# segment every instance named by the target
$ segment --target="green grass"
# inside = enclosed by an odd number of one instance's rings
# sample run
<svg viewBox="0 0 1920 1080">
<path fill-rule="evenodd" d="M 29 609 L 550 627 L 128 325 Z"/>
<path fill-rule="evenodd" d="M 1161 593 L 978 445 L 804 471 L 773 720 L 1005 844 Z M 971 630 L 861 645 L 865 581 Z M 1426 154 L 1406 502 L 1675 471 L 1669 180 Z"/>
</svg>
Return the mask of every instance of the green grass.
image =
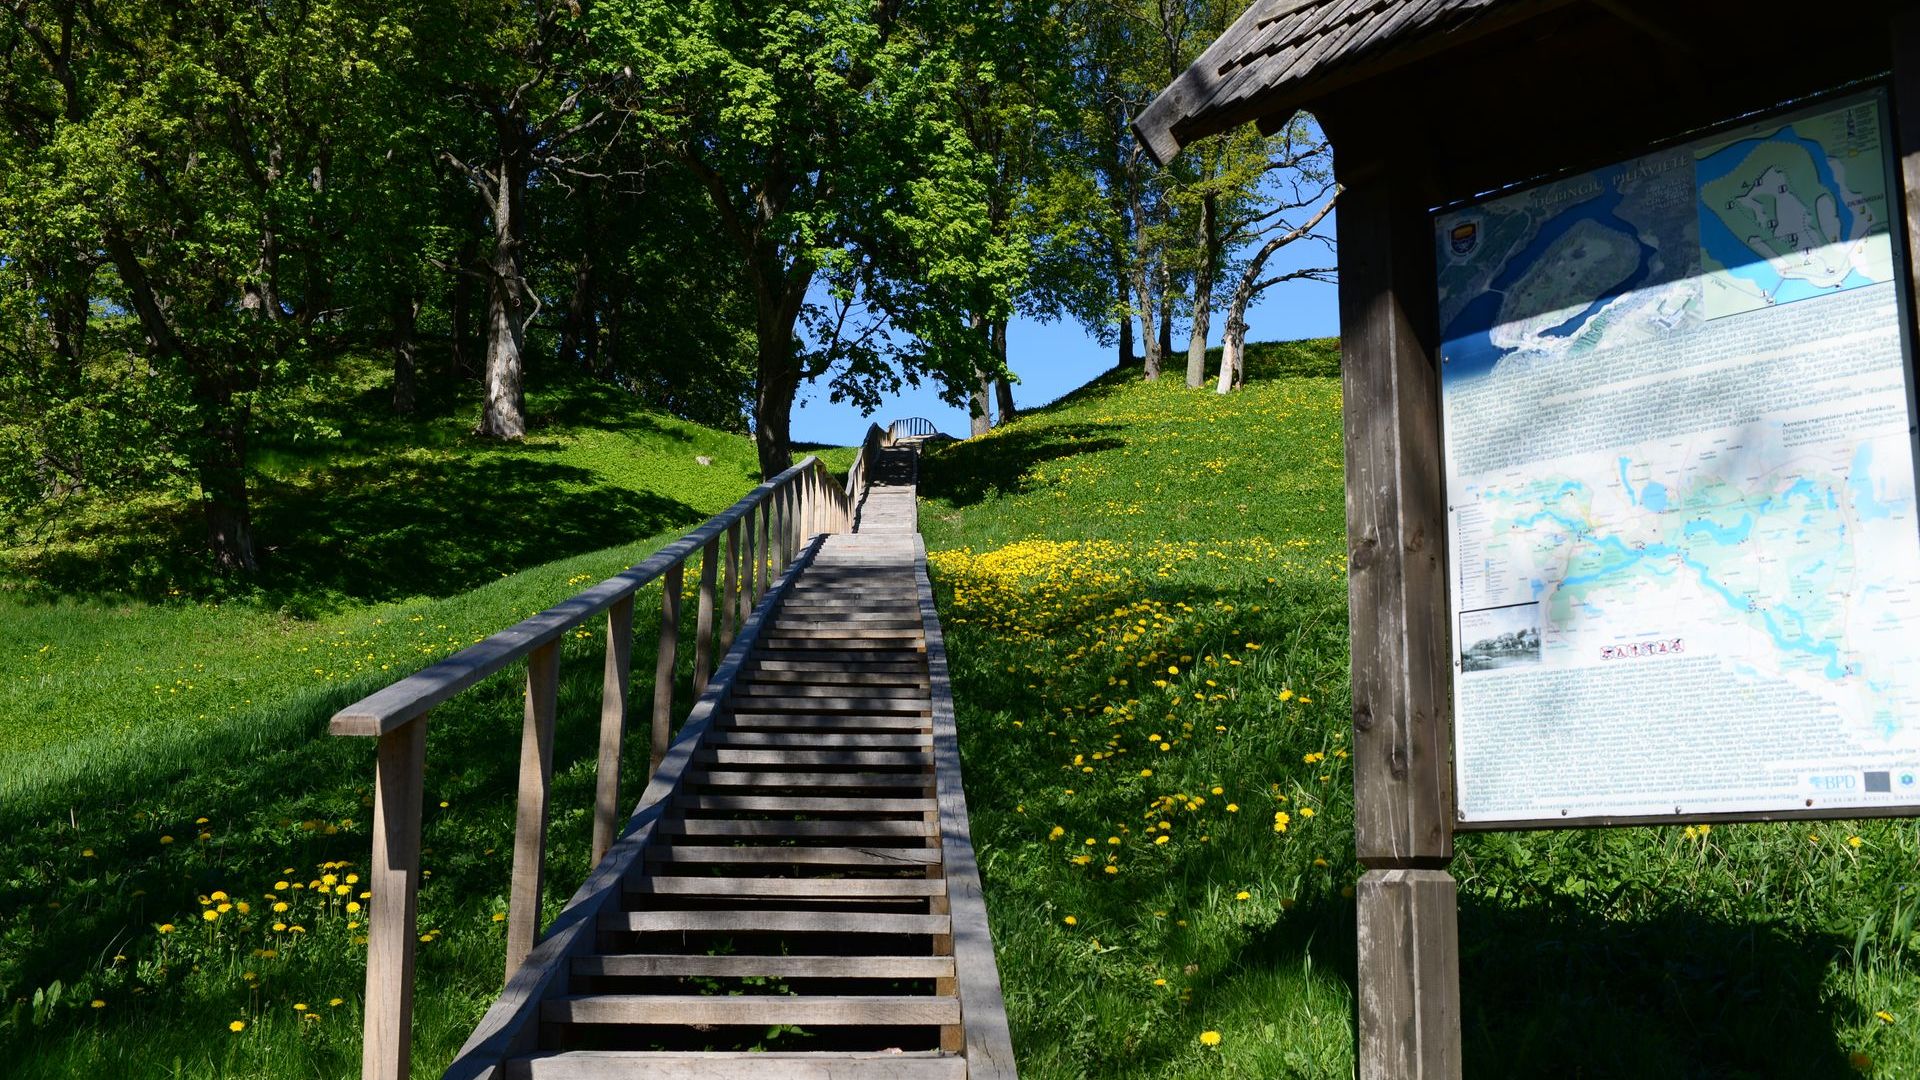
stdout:
<svg viewBox="0 0 1920 1080">
<path fill-rule="evenodd" d="M 39 545 L 0 550 L 0 829 L 10 838 L 0 864 L 0 1049 L 11 1077 L 356 1075 L 364 956 L 358 888 L 323 900 L 311 882 L 365 872 L 374 747 L 370 740 L 326 737 L 325 718 L 357 697 L 623 569 L 737 499 L 758 479 L 752 441 L 643 412 L 619 395 L 575 385 L 534 397 L 535 437 L 508 448 L 470 438 L 471 418 L 450 409 L 405 423 L 377 417 L 377 388 L 335 417 L 341 434 L 324 447 L 270 447 L 263 453 L 256 516 L 268 561 L 259 585 L 242 591 L 196 575 L 191 518 L 161 495 L 132 505 L 83 507 Z M 425 868 L 415 1049 L 418 1074 L 437 1074 L 498 991 L 510 853 L 521 709 L 517 667 L 436 709 L 429 724 Z M 590 631 L 564 643 L 548 876 L 553 911 L 585 874 L 604 635 Z M 628 744 L 625 798 L 638 798 L 648 758 L 644 723 Z M 649 657 L 657 627 L 658 587 L 639 596 L 635 631 Z M 636 665 L 633 701 L 651 700 L 651 664 Z M 677 701 L 686 708 L 691 647 L 683 648 Z"/>
<path fill-rule="evenodd" d="M 1352 1075 L 1355 865 L 1351 829 L 1340 395 L 1331 341 L 1262 349 L 1245 391 L 1225 397 L 1113 375 L 983 438 L 934 450 L 924 466 L 922 518 L 949 638 L 970 807 L 1024 1077 L 1331 1077 Z M 1902 1077 L 1920 1076 L 1920 982 L 1913 960 L 1920 846 L 1912 823 L 1881 822 L 1471 835 L 1458 844 L 1466 1073 L 1473 1076 Z"/>
</svg>

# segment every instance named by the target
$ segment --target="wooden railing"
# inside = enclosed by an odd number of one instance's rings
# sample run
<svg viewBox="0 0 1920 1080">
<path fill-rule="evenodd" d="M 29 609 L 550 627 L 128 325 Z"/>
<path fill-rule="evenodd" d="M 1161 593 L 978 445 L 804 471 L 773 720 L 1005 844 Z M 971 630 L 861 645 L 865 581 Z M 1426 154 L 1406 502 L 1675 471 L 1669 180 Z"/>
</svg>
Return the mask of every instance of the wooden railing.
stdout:
<svg viewBox="0 0 1920 1080">
<path fill-rule="evenodd" d="M 505 967 L 509 981 L 538 941 L 561 646 L 567 634 L 605 613 L 607 634 L 591 856 L 596 865 L 617 838 L 621 758 L 626 728 L 635 593 L 658 579 L 664 587 L 651 719 L 651 768 L 657 769 L 669 743 L 685 568 L 696 552 L 701 552 L 693 662 L 694 696 L 701 697 L 717 663 L 775 579 L 816 534 L 850 529 L 854 503 L 817 458 L 809 456 L 681 539 L 623 572 L 343 709 L 330 720 L 333 735 L 376 737 L 378 744 L 375 784 L 362 1077 L 366 1080 L 403 1080 L 409 1073 L 427 718 L 434 707 L 525 658 L 525 696 Z M 871 454 L 864 446 L 859 470 Z"/>
<path fill-rule="evenodd" d="M 882 429 L 876 424 L 871 423 L 858 455 L 849 470 L 845 491 L 853 518 L 858 516 L 859 503 L 882 448 L 892 445 L 894 441 L 888 431 Z"/>
<path fill-rule="evenodd" d="M 931 420 L 921 417 L 895 419 L 888 427 L 889 442 L 912 438 L 925 438 L 938 434 L 938 429 Z"/>
</svg>

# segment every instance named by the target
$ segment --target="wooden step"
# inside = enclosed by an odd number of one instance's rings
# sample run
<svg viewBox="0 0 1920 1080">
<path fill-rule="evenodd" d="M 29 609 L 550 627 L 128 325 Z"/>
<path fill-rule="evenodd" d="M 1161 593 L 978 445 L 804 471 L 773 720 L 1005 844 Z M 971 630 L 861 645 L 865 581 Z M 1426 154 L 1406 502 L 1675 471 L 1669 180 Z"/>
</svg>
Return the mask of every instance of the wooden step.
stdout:
<svg viewBox="0 0 1920 1080">
<path fill-rule="evenodd" d="M 871 979 L 933 979 L 953 977 L 955 969 L 953 957 L 875 956 L 802 956 L 639 954 L 611 954 L 575 958 L 571 964 L 571 974 L 581 977 L 733 977 Z"/>
<path fill-rule="evenodd" d="M 941 851 L 935 848 L 752 846 L 726 847 L 673 844 L 664 846 L 649 846 L 645 854 L 649 863 L 743 864 L 748 865 L 820 865 L 868 868 L 875 867 L 907 867 L 938 865 L 941 860 Z"/>
<path fill-rule="evenodd" d="M 793 667 L 788 665 L 827 665 L 835 669 L 891 671 L 903 666 L 920 673 L 927 670 L 924 652 L 906 648 L 852 650 L 834 649 L 799 650 L 790 649 L 777 652 L 755 651 L 752 662 L 757 665 L 779 665 L 786 670 L 819 670 L 819 667 Z"/>
<path fill-rule="evenodd" d="M 928 676 L 924 658 L 915 654 L 912 658 L 895 662 L 875 661 L 863 654 L 853 662 L 810 656 L 772 658 L 757 655 L 748 662 L 748 674 L 762 676 L 774 672 L 816 675 L 821 674 L 844 675 L 854 677 L 907 676 L 924 679 Z"/>
<path fill-rule="evenodd" d="M 662 822 L 658 828 L 660 833 L 671 836 L 779 837 L 788 838 L 849 837 L 859 839 L 902 838 L 926 838 L 935 835 L 936 824 L 923 820 L 813 820 L 674 818 Z"/>
<path fill-rule="evenodd" d="M 907 627 L 922 628 L 923 624 L 917 609 L 901 610 L 890 605 L 878 605 L 863 608 L 783 605 L 776 616 L 776 625 L 794 624 L 803 625 L 841 625 L 869 628 Z"/>
<path fill-rule="evenodd" d="M 951 916 L 870 912 L 754 910 L 650 910 L 604 914 L 599 920 L 600 931 L 612 933 L 729 933 L 943 935 L 951 933 Z"/>
<path fill-rule="evenodd" d="M 704 744 L 710 748 L 735 747 L 753 747 L 807 749 L 910 749 L 932 747 L 931 733 L 844 733 L 813 731 L 757 732 L 716 729 L 710 733 Z"/>
<path fill-rule="evenodd" d="M 620 995 L 574 995 L 547 1001 L 542 1004 L 542 1019 L 548 1022 L 583 1024 L 731 1025 L 769 1026 L 776 1024 L 811 1026 L 881 1025 L 943 1025 L 960 1023 L 959 1004 L 957 998 L 928 996 Z"/>
<path fill-rule="evenodd" d="M 864 797 L 849 795 L 826 796 L 713 794 L 682 794 L 674 796 L 673 805 L 683 811 L 826 814 L 835 813 L 882 813 L 925 814 L 937 811 L 937 801 L 931 798 L 901 797 Z"/>
<path fill-rule="evenodd" d="M 730 705 L 736 714 L 745 712 L 848 713 L 865 716 L 930 715 L 931 703 L 927 696 L 917 694 L 893 698 L 882 693 L 870 694 L 855 691 L 831 695 L 811 696 L 800 694 L 743 695 L 734 699 Z"/>
<path fill-rule="evenodd" d="M 916 641 L 924 639 L 924 628 L 917 624 L 906 627 L 870 627 L 837 623 L 814 626 L 802 626 L 776 621 L 769 632 L 770 641 L 792 636 L 811 641 L 881 641 L 885 642 Z"/>
<path fill-rule="evenodd" d="M 859 684 L 811 685 L 781 681 L 766 683 L 749 681 L 735 688 L 735 700 L 758 705 L 766 698 L 854 698 L 911 702 L 931 702 L 928 690 L 921 686 L 895 686 Z"/>
<path fill-rule="evenodd" d="M 723 725 L 730 729 L 759 730 L 817 730 L 850 733 L 868 731 L 929 730 L 928 717 L 906 715 L 890 716 L 826 715 L 743 710 L 732 713 Z"/>
<path fill-rule="evenodd" d="M 930 771 L 892 773 L 872 772 L 785 772 L 769 770 L 709 769 L 691 771 L 687 776 L 687 783 L 713 787 L 785 788 L 914 788 L 932 786 L 934 779 Z"/>
<path fill-rule="evenodd" d="M 654 1051 L 568 1051 L 538 1053 L 506 1061 L 502 1080 L 769 1080 L 965 1080 L 965 1058 L 932 1051 L 900 1052 L 678 1052 Z"/>
<path fill-rule="evenodd" d="M 699 762 L 725 765 L 814 766 L 933 766 L 931 751 L 808 749 L 789 748 L 757 749 L 716 748 L 697 751 L 694 759 Z"/>
<path fill-rule="evenodd" d="M 772 686 L 823 686 L 889 687 L 918 690 L 923 696 L 929 692 L 929 680 L 923 671 L 907 670 L 895 672 L 848 667 L 841 665 L 825 665 L 812 670 L 791 670 L 754 664 L 743 675 L 743 686 L 762 688 Z"/>
<path fill-rule="evenodd" d="M 939 878 L 842 878 L 826 877 L 792 878 L 644 875 L 626 883 L 626 892 L 635 897 L 648 896 L 774 897 L 788 899 L 843 899 L 847 898 L 906 900 L 945 894 L 945 881 Z"/>
</svg>

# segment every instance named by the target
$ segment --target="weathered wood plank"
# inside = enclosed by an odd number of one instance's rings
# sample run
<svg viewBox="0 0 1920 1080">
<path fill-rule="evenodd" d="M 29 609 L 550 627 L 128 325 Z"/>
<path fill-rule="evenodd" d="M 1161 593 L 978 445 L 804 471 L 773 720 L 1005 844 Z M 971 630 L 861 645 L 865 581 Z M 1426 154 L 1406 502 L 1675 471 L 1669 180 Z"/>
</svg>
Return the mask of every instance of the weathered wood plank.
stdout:
<svg viewBox="0 0 1920 1080">
<path fill-rule="evenodd" d="M 546 1002 L 541 1011 L 543 1020 L 555 1023 L 596 1024 L 714 1025 L 741 1024 L 756 1026 L 779 1024 L 814 1026 L 878 1025 L 922 1025 L 958 1022 L 959 1004 L 954 998 L 890 996 L 753 996 L 581 995 Z"/>
<path fill-rule="evenodd" d="M 704 794 L 679 794 L 672 802 L 677 809 L 716 812 L 798 813 L 812 814 L 843 813 L 885 813 L 918 814 L 935 807 L 935 801 L 929 798 L 833 796 Z"/>
<path fill-rule="evenodd" d="M 655 671 L 653 705 L 651 721 L 650 768 L 657 770 L 669 744 L 672 717 L 674 670 L 677 659 L 683 568 L 677 566 L 670 569 L 664 579 L 662 610 Z"/>
<path fill-rule="evenodd" d="M 646 954 L 615 954 L 577 958 L 571 963 L 575 976 L 598 977 L 719 977 L 931 979 L 952 975 L 953 958 L 937 956 L 797 956 Z"/>
<path fill-rule="evenodd" d="M 652 863 L 740 864 L 763 865 L 816 865 L 858 867 L 916 867 L 938 863 L 941 857 L 940 849 L 865 847 L 749 847 L 679 845 L 651 847 L 646 853 L 646 860 Z"/>
<path fill-rule="evenodd" d="M 867 717 L 911 717 L 927 715 L 931 707 L 926 699 L 918 695 L 903 697 L 861 693 L 830 696 L 807 696 L 788 692 L 783 694 L 742 695 L 736 699 L 736 715 L 748 712 L 759 714 L 792 712 L 819 715 L 844 713 Z"/>
<path fill-rule="evenodd" d="M 708 747 L 790 747 L 798 749 L 908 749 L 932 747 L 931 733 L 840 733 L 815 731 L 755 732 L 728 730 L 714 730 L 707 742 Z"/>
<path fill-rule="evenodd" d="M 659 895 L 717 897 L 773 897 L 793 899 L 821 898 L 906 899 L 935 896 L 944 892 L 944 883 L 939 879 L 917 878 L 857 878 L 823 877 L 792 878 L 646 875 L 628 882 L 627 892 L 632 895 Z"/>
<path fill-rule="evenodd" d="M 374 830 L 367 888 L 383 899 L 373 905 L 368 920 L 368 951 L 363 1030 L 363 1080 L 407 1080 L 410 1074 L 415 955 L 427 714 L 379 736 L 373 811 Z"/>
<path fill-rule="evenodd" d="M 817 766 L 931 766 L 933 762 L 931 749 L 924 752 L 902 751 L 801 749 L 733 749 L 718 748 L 702 751 L 695 759 L 703 763 L 724 765 Z"/>
<path fill-rule="evenodd" d="M 604 914 L 599 922 L 603 932 L 626 933 L 733 933 L 930 935 L 948 933 L 951 923 L 946 915 L 921 915 L 866 911 L 852 912 L 756 910 L 656 910 Z"/>
<path fill-rule="evenodd" d="M 868 771 L 852 772 L 792 772 L 769 770 L 734 770 L 703 766 L 699 772 L 690 774 L 688 782 L 713 787 L 800 788 L 874 788 L 893 789 L 925 787 L 933 779 L 924 771 L 916 770 L 893 773 Z"/>
<path fill-rule="evenodd" d="M 608 608 L 607 642 L 603 680 L 601 720 L 591 854 L 593 862 L 598 862 L 612 844 L 618 822 L 621 767 L 628 707 L 633 605 L 632 597 L 627 597 Z"/>
<path fill-rule="evenodd" d="M 922 731 L 928 729 L 925 717 L 901 716 L 875 716 L 774 713 L 742 710 L 732 713 L 727 720 L 727 729 L 774 730 L 820 730 L 853 733 L 864 731 Z"/>
<path fill-rule="evenodd" d="M 894 687 L 861 683 L 824 685 L 773 680 L 770 684 L 756 680 L 744 684 L 737 689 L 738 701 L 751 702 L 763 698 L 796 698 L 842 699 L 852 697 L 898 701 L 926 701 L 927 691 L 917 686 Z"/>
<path fill-rule="evenodd" d="M 953 701 L 943 634 L 927 572 L 925 544 L 916 533 L 914 569 L 918 587 L 918 606 L 926 627 L 936 761 L 936 790 L 946 905 L 953 920 L 952 947 L 956 962 L 956 998 L 964 1004 L 962 1020 L 969 1077 L 978 1080 L 1015 1080 L 1017 1070 L 975 853 L 970 840 L 970 824 L 962 780 Z"/>
<path fill-rule="evenodd" d="M 715 615 L 717 580 L 720 560 L 719 537 L 715 536 L 705 547 L 697 587 L 697 603 L 695 637 L 695 654 L 692 688 L 696 697 L 704 692 L 710 677 L 715 653 L 714 619 Z"/>
<path fill-rule="evenodd" d="M 1462 1077 L 1456 884 L 1445 870 L 1366 870 L 1356 888 L 1359 973 L 1358 1006 L 1361 1033 L 1359 1076 L 1427 1080 Z"/>
<path fill-rule="evenodd" d="M 535 650 L 528 656 L 513 860 L 509 903 L 504 980 L 509 982 L 538 940 L 547 824 L 549 818 L 557 689 L 559 644 L 555 640 Z"/>
<path fill-rule="evenodd" d="M 967 1074 L 963 1058 L 922 1053 L 875 1052 L 853 1053 L 715 1053 L 626 1051 L 571 1051 L 537 1054 L 510 1060 L 503 1069 L 503 1080 L 785 1080 L 964 1080 Z"/>
</svg>

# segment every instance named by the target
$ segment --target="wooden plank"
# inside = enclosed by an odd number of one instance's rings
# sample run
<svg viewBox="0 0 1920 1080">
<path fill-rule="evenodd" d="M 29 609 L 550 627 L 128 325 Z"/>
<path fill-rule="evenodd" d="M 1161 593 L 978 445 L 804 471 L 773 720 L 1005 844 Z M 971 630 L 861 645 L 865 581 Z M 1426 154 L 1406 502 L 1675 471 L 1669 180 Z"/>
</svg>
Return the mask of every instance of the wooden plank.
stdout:
<svg viewBox="0 0 1920 1080">
<path fill-rule="evenodd" d="M 740 523 L 744 537 L 742 552 L 741 588 L 738 597 L 738 615 L 743 625 L 759 597 L 756 581 L 760 566 L 757 542 L 757 514 L 748 514 Z"/>
<path fill-rule="evenodd" d="M 576 958 L 572 964 L 573 975 L 588 977 L 738 977 L 872 979 L 932 979 L 952 975 L 952 957 L 928 956 L 795 956 L 647 954 L 614 954 Z"/>
<path fill-rule="evenodd" d="M 710 677 L 715 654 L 714 618 L 715 614 L 717 579 L 720 559 L 719 538 L 715 537 L 705 547 L 697 587 L 697 604 L 693 682 L 693 692 L 696 697 L 704 692 Z"/>
<path fill-rule="evenodd" d="M 891 612 L 869 611 L 833 611 L 816 608 L 799 611 L 784 607 L 775 626 L 799 630 L 831 629 L 864 630 L 917 630 L 921 627 L 918 619 Z"/>
<path fill-rule="evenodd" d="M 736 692 L 738 700 L 758 704 L 761 698 L 777 698 L 840 699 L 856 697 L 861 699 L 906 702 L 926 702 L 927 692 L 924 688 L 912 685 L 900 686 L 875 685 L 860 683 L 825 685 L 777 680 L 768 685 L 755 679 L 740 686 Z"/>
<path fill-rule="evenodd" d="M 695 704 L 667 756 L 651 778 L 621 837 L 569 900 L 547 934 L 481 1020 L 445 1073 L 446 1080 L 485 1080 L 506 1059 L 532 1051 L 539 1037 L 538 1003 L 565 988 L 568 973 L 567 960 L 590 951 L 597 941 L 597 916 L 617 905 L 622 895 L 621 885 L 646 850 L 659 820 L 666 814 L 695 749 L 709 728 L 752 649 L 764 623 L 816 552 L 817 546 L 804 551 L 745 622 L 706 692 Z"/>
<path fill-rule="evenodd" d="M 1434 327 L 1434 249 L 1421 170 L 1363 142 L 1342 152 L 1340 296 L 1345 430 L 1356 856 L 1364 868 L 1358 975 L 1358 1076 L 1363 1080 L 1456 1080 L 1462 1075 L 1453 884 L 1444 869 L 1453 856 L 1454 780 L 1451 763 L 1452 652 L 1445 563 L 1446 524 L 1435 355 L 1426 335 Z"/>
<path fill-rule="evenodd" d="M 1433 247 L 1422 202 L 1394 191 L 1389 181 L 1403 170 L 1381 167 L 1354 177 L 1341 199 L 1343 368 L 1353 697 L 1356 849 L 1362 864 L 1370 866 L 1444 865 L 1452 856 L 1453 785 L 1450 718 L 1452 660 L 1444 562 L 1445 514 L 1434 359 L 1420 332 L 1431 304 Z"/>
<path fill-rule="evenodd" d="M 977 862 L 970 838 L 970 823 L 962 781 L 953 701 L 943 634 L 927 572 L 925 542 L 916 534 L 915 576 L 918 586 L 918 605 L 926 628 L 936 766 L 936 790 L 946 904 L 953 920 L 952 948 L 956 963 L 956 998 L 964 1004 L 962 1021 L 969 1078 L 976 1080 L 1016 1080 L 1017 1070 Z"/>
<path fill-rule="evenodd" d="M 936 801 L 926 798 L 828 796 L 701 794 L 679 794 L 672 802 L 677 809 L 713 812 L 803 813 L 808 814 L 839 813 L 888 813 L 919 814 L 933 807 Z"/>
<path fill-rule="evenodd" d="M 1356 888 L 1359 969 L 1358 996 L 1359 1027 L 1364 1036 L 1360 1044 L 1359 1076 L 1386 1078 L 1456 1078 L 1462 1076 L 1456 884 L 1445 870 L 1366 870 Z"/>
<path fill-rule="evenodd" d="M 505 979 L 509 982 L 539 937 L 546 834 L 550 805 L 558 668 L 559 642 L 552 642 L 536 650 L 528 656 L 512 873 L 509 901 L 505 967 Z"/>
<path fill-rule="evenodd" d="M 618 820 L 621 767 L 630 682 L 633 600 L 628 596 L 608 609 L 607 643 L 604 669 L 591 861 L 597 863 L 612 845 Z"/>
<path fill-rule="evenodd" d="M 683 568 L 677 565 L 668 571 L 663 583 L 662 610 L 655 670 L 650 749 L 650 770 L 657 770 L 669 743 L 672 714 L 674 672 L 677 656 Z"/>
<path fill-rule="evenodd" d="M 840 696 L 810 696 L 787 693 L 780 696 L 766 695 L 743 695 L 737 699 L 737 710 L 741 712 L 767 713 L 796 712 L 815 714 L 847 713 L 867 717 L 926 716 L 930 707 L 925 698 L 918 695 L 902 697 L 863 693 Z"/>
<path fill-rule="evenodd" d="M 876 672 L 864 669 L 848 669 L 833 665 L 820 665 L 816 670 L 792 670 L 755 665 L 748 670 L 747 681 L 740 689 L 757 691 L 770 684 L 825 687 L 846 686 L 869 687 L 893 687 L 916 689 L 923 693 L 928 685 L 924 673 L 912 670 Z"/>
<path fill-rule="evenodd" d="M 720 651 L 723 656 L 734 637 L 737 623 L 741 621 L 739 613 L 740 535 L 740 523 L 736 522 L 727 529 L 725 547 L 726 559 L 723 576 L 721 602 Z"/>
<path fill-rule="evenodd" d="M 953 998 L 901 996 L 830 996 L 578 995 L 545 1002 L 541 1011 L 542 1019 L 553 1023 L 598 1024 L 711 1025 L 743 1024 L 760 1027 L 776 1024 L 812 1026 L 882 1025 L 924 1025 L 956 1022 L 960 1004 Z"/>
<path fill-rule="evenodd" d="M 866 731 L 920 731 L 927 729 L 925 717 L 901 716 L 824 715 L 736 711 L 729 716 L 726 724 L 727 730 L 816 730 L 855 733 Z"/>
<path fill-rule="evenodd" d="M 846 899 L 910 899 L 940 895 L 944 892 L 943 880 L 930 878 L 753 877 L 645 875 L 628 882 L 627 893 L 633 896 L 657 895 L 715 897 L 745 897 L 799 899 L 829 898 Z M 916 826 L 920 822 L 898 822 Z"/>
<path fill-rule="evenodd" d="M 803 653 L 831 650 L 845 652 L 873 651 L 891 653 L 906 646 L 918 651 L 924 648 L 924 639 L 916 637 L 911 639 L 898 638 L 878 639 L 836 634 L 830 636 L 820 635 L 805 637 L 774 637 L 767 641 L 764 647 L 775 653 Z"/>
<path fill-rule="evenodd" d="M 808 788 L 880 788 L 884 789 L 915 788 L 927 785 L 932 779 L 925 771 L 887 772 L 792 772 L 769 770 L 736 770 L 702 767 L 702 771 L 690 774 L 687 782 L 714 787 Z"/>
<path fill-rule="evenodd" d="M 510 1060 L 503 1069 L 503 1080 L 728 1080 L 964 1080 L 967 1074 L 964 1059 L 922 1052 L 804 1053 L 620 1051 L 568 1051 L 535 1054 Z"/>
<path fill-rule="evenodd" d="M 831 665 L 847 670 L 897 671 L 903 668 L 924 671 L 923 653 L 917 649 L 872 649 L 846 650 L 821 648 L 816 650 L 788 650 L 781 652 L 758 652 L 754 660 L 761 666 L 778 666 L 785 670 L 806 670 L 813 665 Z"/>
<path fill-rule="evenodd" d="M 932 935 L 946 933 L 952 924 L 947 916 L 864 911 L 856 912 L 761 910 L 656 910 L 605 914 L 600 921 L 601 931 L 619 933 L 732 933 Z"/>
<path fill-rule="evenodd" d="M 810 731 L 772 732 L 749 732 L 720 729 L 713 732 L 707 741 L 708 747 L 766 747 L 874 749 L 911 749 L 932 746 L 931 733 L 841 733 Z"/>
<path fill-rule="evenodd" d="M 409 720 L 508 666 L 542 645 L 554 641 L 666 573 L 725 529 L 764 508 L 765 499 L 779 481 L 778 477 L 756 487 L 733 506 L 635 566 L 558 604 L 464 649 L 337 712 L 330 721 L 329 731 L 336 736 L 376 736 Z M 809 466 L 816 459 L 810 456 L 781 477 Z"/>
<path fill-rule="evenodd" d="M 810 847 L 788 846 L 767 847 L 747 846 L 730 847 L 682 845 L 656 846 L 646 852 L 647 862 L 676 863 L 772 865 L 818 865 L 856 867 L 919 867 L 939 862 L 942 854 L 938 849 L 867 847 Z"/>
<path fill-rule="evenodd" d="M 793 749 L 741 749 L 717 748 L 701 752 L 695 759 L 705 764 L 787 766 L 894 766 L 899 767 L 932 766 L 932 751 Z"/>
<path fill-rule="evenodd" d="M 379 736 L 373 810 L 372 858 L 366 887 L 382 900 L 372 905 L 368 918 L 368 954 L 363 1016 L 362 1080 L 407 1080 L 410 1071 L 418 889 L 420 881 L 420 842 L 427 715 L 422 715 Z"/>
</svg>

